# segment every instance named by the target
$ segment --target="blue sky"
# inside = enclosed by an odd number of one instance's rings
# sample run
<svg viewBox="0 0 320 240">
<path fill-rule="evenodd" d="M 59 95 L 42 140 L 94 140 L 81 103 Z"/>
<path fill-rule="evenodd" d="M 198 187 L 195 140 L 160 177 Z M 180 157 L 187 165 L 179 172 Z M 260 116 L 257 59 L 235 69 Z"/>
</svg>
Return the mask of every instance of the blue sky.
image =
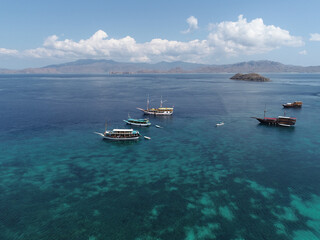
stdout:
<svg viewBox="0 0 320 240">
<path fill-rule="evenodd" d="M 236 0 L 170 1 L 165 0 L 157 1 L 143 0 L 129 1 L 117 0 L 103 1 L 93 0 L 89 1 L 59 0 L 52 1 L 40 0 L 0 0 L 0 68 L 8 68 L 15 69 L 19 68 L 36 67 L 88 58 L 93 59 L 111 59 L 124 62 L 139 62 L 182 61 L 212 64 L 223 64 L 254 60 L 270 60 L 290 64 L 307 66 L 312 65 L 320 65 L 320 1 L 316 0 L 301 1 L 297 0 L 277 0 L 259 1 Z"/>
</svg>

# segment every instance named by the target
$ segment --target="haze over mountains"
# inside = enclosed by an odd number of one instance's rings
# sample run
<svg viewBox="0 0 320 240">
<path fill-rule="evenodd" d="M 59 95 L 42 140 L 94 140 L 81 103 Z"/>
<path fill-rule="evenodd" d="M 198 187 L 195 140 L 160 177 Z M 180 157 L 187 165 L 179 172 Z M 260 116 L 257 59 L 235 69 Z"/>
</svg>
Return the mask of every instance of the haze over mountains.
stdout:
<svg viewBox="0 0 320 240">
<path fill-rule="evenodd" d="M 104 60 L 82 59 L 84 60 L 79 60 L 62 64 L 52 65 L 39 68 L 31 68 L 19 70 L 0 69 L 0 73 L 5 74 L 85 74 L 124 74 L 147 73 L 239 73 L 237 72 L 246 73 L 252 72 L 267 73 L 320 73 L 320 66 L 311 66 L 305 67 L 301 66 L 287 65 L 277 62 L 264 60 L 258 61 L 241 62 L 235 64 L 213 65 L 199 64 L 183 62 L 160 62 L 155 64 L 143 63 L 132 63 L 116 62 L 112 60 Z"/>
</svg>

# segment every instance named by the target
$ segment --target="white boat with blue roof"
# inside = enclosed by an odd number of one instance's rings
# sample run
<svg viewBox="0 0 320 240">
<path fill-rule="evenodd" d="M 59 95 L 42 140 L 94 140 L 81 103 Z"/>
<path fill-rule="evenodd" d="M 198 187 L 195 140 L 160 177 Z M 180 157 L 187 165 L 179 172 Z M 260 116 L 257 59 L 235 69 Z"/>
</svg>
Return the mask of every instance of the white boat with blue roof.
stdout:
<svg viewBox="0 0 320 240">
<path fill-rule="evenodd" d="M 151 125 L 151 124 L 148 118 L 142 119 L 137 119 L 129 118 L 126 120 L 122 120 L 125 122 L 130 125 L 139 126 L 147 127 Z"/>
<path fill-rule="evenodd" d="M 105 128 L 105 132 L 104 133 L 100 133 L 96 132 L 95 133 L 101 136 L 105 139 L 112 140 L 138 140 L 141 136 L 139 132 L 139 131 L 132 129 L 119 129 L 107 130 L 107 128 Z M 107 124 L 106 125 L 107 127 Z"/>
</svg>

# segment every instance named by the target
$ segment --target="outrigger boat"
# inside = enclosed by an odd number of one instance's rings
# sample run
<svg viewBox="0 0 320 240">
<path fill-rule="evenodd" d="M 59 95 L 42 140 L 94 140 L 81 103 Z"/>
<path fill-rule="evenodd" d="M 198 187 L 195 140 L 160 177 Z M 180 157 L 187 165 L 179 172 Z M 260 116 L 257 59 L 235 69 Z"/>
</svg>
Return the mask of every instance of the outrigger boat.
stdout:
<svg viewBox="0 0 320 240">
<path fill-rule="evenodd" d="M 96 132 L 95 133 L 101 136 L 105 139 L 112 140 L 135 140 L 139 139 L 141 135 L 140 135 L 139 131 L 131 129 L 116 129 L 110 130 L 108 131 L 105 127 L 105 131 L 104 133 L 100 133 Z"/>
<path fill-rule="evenodd" d="M 283 104 L 283 107 L 286 108 L 301 108 L 302 106 L 302 101 L 296 101 L 292 103 L 289 103 Z"/>
<path fill-rule="evenodd" d="M 252 117 L 252 118 L 256 119 L 262 124 L 278 126 L 282 126 L 289 127 L 294 126 L 296 122 L 296 118 L 289 117 L 285 116 L 278 116 L 278 118 L 271 118 L 265 117 L 266 109 L 264 112 L 264 118 Z"/>
<path fill-rule="evenodd" d="M 125 122 L 130 125 L 139 126 L 143 126 L 147 127 L 151 125 L 151 123 L 150 123 L 148 118 L 142 119 L 135 119 L 131 118 L 128 114 L 128 120 L 122 120 Z"/>
<path fill-rule="evenodd" d="M 146 109 L 138 108 L 137 109 L 145 113 L 143 114 L 150 115 L 172 115 L 173 113 L 174 108 L 173 107 L 171 108 L 164 107 L 162 106 L 165 101 L 162 100 L 162 98 L 161 96 L 160 107 L 158 108 L 149 108 L 149 102 L 150 104 L 149 97 L 148 95 L 147 102 L 147 107 Z"/>
</svg>

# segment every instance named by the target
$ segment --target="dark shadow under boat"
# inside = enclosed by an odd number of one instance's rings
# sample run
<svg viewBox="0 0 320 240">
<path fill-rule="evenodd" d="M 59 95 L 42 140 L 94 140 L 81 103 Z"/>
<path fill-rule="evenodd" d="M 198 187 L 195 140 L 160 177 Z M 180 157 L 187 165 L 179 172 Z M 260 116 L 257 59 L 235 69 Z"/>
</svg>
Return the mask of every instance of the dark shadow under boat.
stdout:
<svg viewBox="0 0 320 240">
<path fill-rule="evenodd" d="M 278 130 L 276 131 L 291 132 L 295 131 L 295 127 L 277 127 L 277 125 L 271 125 L 275 127 L 273 128 Z M 258 123 L 256 126 L 257 128 L 262 129 L 270 129 L 270 125 L 265 124 L 261 123 Z"/>
</svg>

